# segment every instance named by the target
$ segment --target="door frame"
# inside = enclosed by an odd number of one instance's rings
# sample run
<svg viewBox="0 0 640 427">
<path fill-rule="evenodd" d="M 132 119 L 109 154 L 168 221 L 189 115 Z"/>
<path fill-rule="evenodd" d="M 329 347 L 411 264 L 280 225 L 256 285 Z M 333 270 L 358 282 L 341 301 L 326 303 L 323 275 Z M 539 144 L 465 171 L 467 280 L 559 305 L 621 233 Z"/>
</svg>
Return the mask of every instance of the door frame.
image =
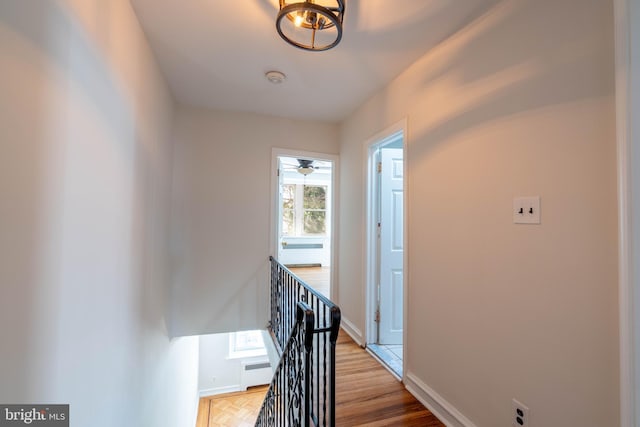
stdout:
<svg viewBox="0 0 640 427">
<path fill-rule="evenodd" d="M 339 211 L 339 191 L 338 187 L 339 177 L 339 156 L 332 154 L 315 152 L 302 150 L 288 149 L 273 147 L 271 157 L 271 176 L 270 197 L 271 201 L 270 218 L 270 253 L 277 258 L 278 250 L 278 240 L 279 224 L 277 223 L 279 215 L 279 208 L 278 203 L 279 199 L 278 188 L 279 183 L 278 174 L 278 157 L 308 158 L 316 160 L 332 162 L 331 191 L 331 206 L 330 213 L 331 217 L 330 238 L 331 264 L 330 287 L 330 300 L 337 303 L 337 293 L 334 286 L 337 276 L 337 255 L 338 229 L 337 225 L 338 221 L 337 214 Z"/>
<path fill-rule="evenodd" d="M 376 152 L 379 147 L 384 145 L 402 131 L 403 143 L 403 190 L 404 194 L 403 201 L 403 240 L 404 244 L 403 263 L 403 348 L 406 350 L 407 342 L 408 295 L 409 285 L 408 262 L 408 246 L 409 242 L 407 233 L 409 222 L 407 193 L 408 189 L 408 142 L 407 119 L 405 118 L 370 137 L 364 143 L 365 162 L 364 185 L 366 197 L 365 246 L 365 261 L 364 265 L 365 273 L 365 282 L 363 300 L 365 304 L 365 345 L 375 341 L 377 328 L 375 320 L 375 313 L 377 306 L 377 265 L 379 261 L 377 238 L 377 208 L 378 198 L 375 185 L 370 185 L 377 180 Z M 406 375 L 407 352 L 403 351 L 403 376 Z"/>
<path fill-rule="evenodd" d="M 640 109 L 640 51 L 635 41 L 640 33 L 640 0 L 614 0 L 615 55 L 617 171 L 618 179 L 618 256 L 619 286 L 620 390 L 620 421 L 623 426 L 640 426 L 640 328 L 640 264 L 638 257 L 640 220 L 637 213 L 640 208 L 640 124 L 634 120 Z"/>
</svg>

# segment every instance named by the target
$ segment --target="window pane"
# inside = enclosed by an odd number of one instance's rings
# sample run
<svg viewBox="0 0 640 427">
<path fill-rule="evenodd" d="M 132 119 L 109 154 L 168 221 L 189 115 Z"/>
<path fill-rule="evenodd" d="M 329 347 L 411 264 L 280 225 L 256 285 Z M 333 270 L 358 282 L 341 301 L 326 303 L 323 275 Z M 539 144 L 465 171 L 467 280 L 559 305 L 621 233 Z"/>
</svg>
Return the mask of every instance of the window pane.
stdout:
<svg viewBox="0 0 640 427">
<path fill-rule="evenodd" d="M 282 217 L 283 222 L 282 223 L 282 229 L 281 231 L 283 235 L 291 236 L 295 234 L 295 215 L 293 210 L 283 210 Z"/>
<path fill-rule="evenodd" d="M 294 207 L 295 189 L 295 185 L 282 185 L 282 193 L 283 207 L 286 209 L 293 209 Z"/>
<path fill-rule="evenodd" d="M 229 335 L 229 358 L 235 359 L 240 358 L 244 358 L 262 356 L 267 354 L 262 337 L 261 331 L 257 330 L 253 331 L 247 331 L 231 333 Z"/>
<path fill-rule="evenodd" d="M 325 234 L 325 211 L 304 211 L 304 234 Z"/>
<path fill-rule="evenodd" d="M 295 235 L 295 202 L 294 198 L 295 192 L 295 185 L 282 185 L 282 204 L 283 202 L 282 211 L 282 229 L 281 231 L 283 235 Z"/>
<path fill-rule="evenodd" d="M 233 350 L 234 352 L 254 350 L 264 349 L 264 343 L 262 337 L 261 331 L 256 330 L 252 331 L 235 332 L 235 340 Z"/>
<path fill-rule="evenodd" d="M 304 209 L 325 209 L 326 186 L 304 186 Z"/>
</svg>

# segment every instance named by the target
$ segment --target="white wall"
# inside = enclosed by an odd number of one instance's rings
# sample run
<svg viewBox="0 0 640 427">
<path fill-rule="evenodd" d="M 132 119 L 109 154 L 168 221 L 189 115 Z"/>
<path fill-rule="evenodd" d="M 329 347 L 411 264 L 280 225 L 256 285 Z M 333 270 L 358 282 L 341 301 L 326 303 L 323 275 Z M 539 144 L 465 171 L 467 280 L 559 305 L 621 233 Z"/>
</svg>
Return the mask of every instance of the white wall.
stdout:
<svg viewBox="0 0 640 427">
<path fill-rule="evenodd" d="M 9 0 L 0 2 L 0 199 L 0 326 L 0 402 L 45 403 L 70 403 L 72 426 L 190 426 L 195 424 L 197 397 L 197 340 L 191 338 L 169 339 L 165 319 L 167 300 L 167 248 L 172 110 L 173 103 L 127 0 Z"/>
<path fill-rule="evenodd" d="M 199 378 L 198 382 L 200 396 L 206 396 L 246 390 L 247 386 L 243 381 L 243 363 L 253 364 L 258 363 L 271 363 L 266 352 L 266 347 L 273 338 L 264 330 L 263 337 L 265 344 L 265 354 L 251 357 L 230 357 L 230 333 L 226 333 L 203 335 L 199 337 L 200 344 L 199 349 Z M 269 384 L 278 361 L 270 367 L 258 370 L 249 371 L 252 375 L 251 380 L 258 378 L 262 384 Z M 251 386 L 260 384 L 248 384 Z"/>
<path fill-rule="evenodd" d="M 177 110 L 174 135 L 175 145 L 174 158 L 172 232 L 173 274 L 171 331 L 173 335 L 201 334 L 263 329 L 268 318 L 268 258 L 270 251 L 271 191 L 271 151 L 273 147 L 333 154 L 338 152 L 338 125 L 294 120 L 245 113 L 225 112 L 180 106 Z"/>
<path fill-rule="evenodd" d="M 229 359 L 229 333 L 215 334 L 203 335 L 199 337 L 200 342 L 199 371 L 199 390 L 201 396 L 237 391 L 240 390 L 240 359 Z"/>
<path fill-rule="evenodd" d="M 408 316 L 406 350 L 407 383 L 426 400 L 430 389 L 478 427 L 510 426 L 511 399 L 515 397 L 530 407 L 535 426 L 618 426 L 618 361 L 616 211 L 616 168 L 614 122 L 613 12 L 610 0 L 506 1 L 432 50 L 348 118 L 341 129 L 339 300 L 344 318 L 364 332 L 364 159 L 363 141 L 406 116 L 408 123 Z M 514 196 L 542 196 L 542 225 L 513 225 L 510 211 Z"/>
</svg>

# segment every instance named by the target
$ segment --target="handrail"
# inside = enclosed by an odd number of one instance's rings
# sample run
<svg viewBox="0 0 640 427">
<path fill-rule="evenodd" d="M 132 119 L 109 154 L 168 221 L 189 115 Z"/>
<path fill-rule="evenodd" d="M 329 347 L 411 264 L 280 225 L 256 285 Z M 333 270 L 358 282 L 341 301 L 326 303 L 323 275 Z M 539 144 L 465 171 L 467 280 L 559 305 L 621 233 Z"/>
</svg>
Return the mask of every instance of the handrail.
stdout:
<svg viewBox="0 0 640 427">
<path fill-rule="evenodd" d="M 310 379 L 310 368 L 314 329 L 314 313 L 306 303 L 299 302 L 296 307 L 296 321 L 287 341 L 264 400 L 255 427 L 288 426 L 298 426 L 311 427 L 311 406 L 309 401 L 304 397 L 309 395 Z"/>
<path fill-rule="evenodd" d="M 292 357 L 287 351 L 294 345 L 288 342 L 297 332 L 300 302 L 313 316 L 311 346 L 304 356 L 309 358 L 309 365 L 304 374 L 309 378 L 304 387 L 304 401 L 299 402 L 310 408 L 305 413 L 314 426 L 335 426 L 335 350 L 341 317 L 339 307 L 304 282 L 273 257 L 269 257 L 271 264 L 271 318 L 269 322 L 269 329 L 281 357 L 281 363 L 291 363 L 282 361 Z M 259 420 L 264 418 L 263 411 L 267 413 L 283 409 L 276 397 L 278 392 L 274 390 L 271 395 L 271 409 L 267 408 L 269 393 L 264 403 Z M 272 382 L 270 390 L 276 386 L 283 386 Z M 278 425 L 300 425 L 287 423 Z M 274 381 L 279 373 L 275 372 Z"/>
<path fill-rule="evenodd" d="M 305 301 L 309 303 L 316 313 L 316 328 L 331 328 L 337 336 L 340 322 L 340 308 L 326 297 L 314 289 L 270 255 L 271 269 L 271 318 L 269 324 L 280 352 L 285 343 L 289 332 L 292 328 L 295 317 L 295 305 L 297 301 Z M 318 307 L 323 309 L 322 313 L 317 312 Z"/>
</svg>

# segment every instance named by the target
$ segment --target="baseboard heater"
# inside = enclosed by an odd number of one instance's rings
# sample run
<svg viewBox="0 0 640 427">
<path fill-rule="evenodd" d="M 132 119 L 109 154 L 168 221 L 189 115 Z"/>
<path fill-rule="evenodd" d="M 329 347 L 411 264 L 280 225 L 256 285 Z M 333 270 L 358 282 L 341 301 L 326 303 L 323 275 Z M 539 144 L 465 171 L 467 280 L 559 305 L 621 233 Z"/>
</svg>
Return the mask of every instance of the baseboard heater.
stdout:
<svg viewBox="0 0 640 427">
<path fill-rule="evenodd" d="M 260 360 L 242 362 L 241 381 L 241 388 L 246 389 L 253 386 L 268 384 L 270 383 L 273 373 L 270 362 L 264 358 Z"/>
<path fill-rule="evenodd" d="M 293 249 L 322 249 L 323 247 L 323 243 L 290 243 L 284 242 L 282 245 L 283 249 L 288 249 L 286 250 Z"/>
<path fill-rule="evenodd" d="M 285 267 L 290 268 L 309 268 L 322 267 L 322 264 L 320 263 L 306 263 L 302 264 L 285 264 Z"/>
<path fill-rule="evenodd" d="M 247 371 L 255 370 L 259 369 L 270 368 L 271 364 L 268 362 L 264 362 L 260 363 L 248 364 L 244 365 L 244 370 Z"/>
</svg>

